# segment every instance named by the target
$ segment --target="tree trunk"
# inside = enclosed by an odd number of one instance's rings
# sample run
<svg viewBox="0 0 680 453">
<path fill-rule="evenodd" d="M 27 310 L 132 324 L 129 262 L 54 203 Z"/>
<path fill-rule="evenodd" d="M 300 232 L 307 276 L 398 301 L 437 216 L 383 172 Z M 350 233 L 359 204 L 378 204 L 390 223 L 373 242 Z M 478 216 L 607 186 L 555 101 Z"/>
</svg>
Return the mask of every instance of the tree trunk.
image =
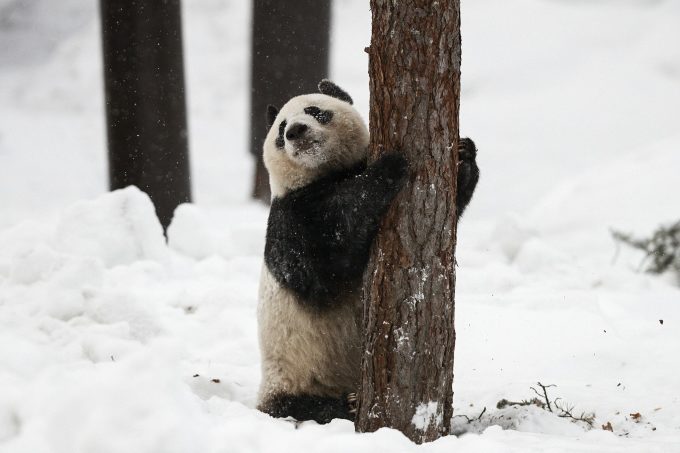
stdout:
<svg viewBox="0 0 680 453">
<path fill-rule="evenodd" d="M 252 197 L 270 203 L 270 192 L 267 173 L 262 160 L 262 145 L 267 132 L 266 125 L 266 108 L 269 103 L 279 107 L 293 96 L 316 92 L 319 81 L 327 77 L 331 0 L 299 0 L 286 2 L 278 0 L 253 0 L 253 13 L 251 79 L 251 151 L 256 161 Z"/>
<path fill-rule="evenodd" d="M 431 441 L 449 433 L 453 399 L 454 307 L 456 223 L 456 182 L 461 45 L 460 36 L 460 0 L 403 0 L 396 2 L 385 0 L 371 0 L 372 20 L 372 38 L 369 50 L 371 159 L 385 152 L 398 151 L 410 161 L 410 178 L 383 220 L 364 279 L 364 356 L 362 362 L 362 379 L 356 425 L 358 431 L 374 431 L 381 427 L 397 428 L 416 443 Z"/>
<path fill-rule="evenodd" d="M 166 229 L 178 204 L 191 200 L 182 45 L 180 0 L 169 0 L 162 2 L 139 1 L 130 3 L 113 0 L 100 0 L 103 44 L 105 91 L 109 157 L 110 186 L 112 190 L 134 184 L 148 194 L 154 203 L 161 224 Z"/>
</svg>

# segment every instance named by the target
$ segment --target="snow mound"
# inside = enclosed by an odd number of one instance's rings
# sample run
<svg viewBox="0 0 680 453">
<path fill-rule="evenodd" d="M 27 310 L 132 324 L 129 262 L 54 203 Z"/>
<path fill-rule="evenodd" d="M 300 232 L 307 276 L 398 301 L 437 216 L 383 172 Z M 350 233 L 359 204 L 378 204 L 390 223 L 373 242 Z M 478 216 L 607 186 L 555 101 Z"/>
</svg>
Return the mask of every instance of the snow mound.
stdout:
<svg viewBox="0 0 680 453">
<path fill-rule="evenodd" d="M 153 204 L 147 195 L 135 187 L 131 186 L 104 195 L 92 201 L 79 202 L 65 211 L 57 225 L 53 240 L 56 250 L 75 255 L 101 259 L 105 266 L 110 267 L 145 259 L 154 260 L 164 260 L 168 256 L 162 227 L 156 216 Z"/>
<path fill-rule="evenodd" d="M 155 214 L 154 207 L 147 195 L 133 187 L 106 194 L 94 200 L 79 202 L 64 211 L 54 224 L 27 222 L 12 228 L 0 231 L 0 278 L 5 278 L 10 283 L 20 285 L 46 284 L 67 288 L 101 284 L 104 269 L 145 260 L 162 262 L 168 259 L 168 251 L 161 226 Z"/>
<path fill-rule="evenodd" d="M 216 253 L 228 257 L 231 251 L 230 245 L 232 241 L 229 229 L 218 233 L 202 209 L 195 205 L 187 203 L 176 207 L 172 221 L 168 229 L 168 243 L 169 247 L 188 256 L 198 259 L 206 258 Z"/>
<path fill-rule="evenodd" d="M 261 256 L 225 258 L 215 255 L 198 262 L 167 247 L 150 199 L 136 188 L 128 188 L 73 205 L 52 222 L 22 224 L 0 232 L 0 450 L 14 452 L 50 452 L 125 451 L 156 452 L 219 451 L 229 418 L 268 420 L 265 416 L 252 409 L 259 379 L 259 355 L 257 350 L 255 315 L 257 279 L 261 263 Z M 181 243 L 192 243 L 182 235 L 193 231 L 177 229 L 174 237 Z"/>
</svg>

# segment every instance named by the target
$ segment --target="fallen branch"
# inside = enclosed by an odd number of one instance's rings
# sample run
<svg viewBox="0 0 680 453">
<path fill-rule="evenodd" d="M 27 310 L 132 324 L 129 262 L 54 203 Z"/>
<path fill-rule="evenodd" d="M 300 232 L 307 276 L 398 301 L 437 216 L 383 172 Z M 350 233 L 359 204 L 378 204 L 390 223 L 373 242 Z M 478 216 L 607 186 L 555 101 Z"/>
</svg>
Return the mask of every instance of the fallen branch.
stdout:
<svg viewBox="0 0 680 453">
<path fill-rule="evenodd" d="M 530 400 L 523 400 L 519 402 L 512 401 L 506 400 L 508 399 L 503 399 L 498 402 L 496 406 L 497 409 L 502 409 L 509 406 L 525 406 L 534 405 L 540 408 L 545 409 L 546 406 L 544 402 L 537 398 L 534 398 Z"/>
<path fill-rule="evenodd" d="M 583 412 L 578 416 L 573 415 L 574 406 L 562 401 L 561 397 L 551 401 L 547 389 L 551 387 L 556 387 L 556 385 L 545 385 L 540 382 L 536 382 L 541 391 L 533 387 L 529 388 L 538 396 L 528 400 L 523 400 L 519 402 L 515 402 L 504 399 L 500 400 L 497 404 L 497 409 L 502 409 L 509 406 L 525 406 L 534 405 L 540 408 L 556 414 L 559 418 L 567 418 L 573 421 L 585 423 L 589 428 L 593 428 L 595 420 L 595 413 L 591 412 Z"/>
</svg>

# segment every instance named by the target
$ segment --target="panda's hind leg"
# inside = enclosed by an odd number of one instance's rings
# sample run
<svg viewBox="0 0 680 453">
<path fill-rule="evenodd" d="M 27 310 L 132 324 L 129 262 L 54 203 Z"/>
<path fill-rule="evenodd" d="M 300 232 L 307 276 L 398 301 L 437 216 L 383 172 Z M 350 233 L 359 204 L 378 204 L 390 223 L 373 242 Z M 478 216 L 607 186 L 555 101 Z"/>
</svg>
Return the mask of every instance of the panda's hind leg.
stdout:
<svg viewBox="0 0 680 453">
<path fill-rule="evenodd" d="M 352 420 L 354 419 L 353 405 L 347 395 L 340 398 L 319 396 L 306 394 L 301 394 L 295 395 L 291 394 L 279 393 L 268 398 L 264 403 L 260 405 L 259 409 L 275 418 L 280 418 L 291 417 L 299 421 L 313 420 L 321 424 L 325 424 L 336 418 Z"/>
</svg>

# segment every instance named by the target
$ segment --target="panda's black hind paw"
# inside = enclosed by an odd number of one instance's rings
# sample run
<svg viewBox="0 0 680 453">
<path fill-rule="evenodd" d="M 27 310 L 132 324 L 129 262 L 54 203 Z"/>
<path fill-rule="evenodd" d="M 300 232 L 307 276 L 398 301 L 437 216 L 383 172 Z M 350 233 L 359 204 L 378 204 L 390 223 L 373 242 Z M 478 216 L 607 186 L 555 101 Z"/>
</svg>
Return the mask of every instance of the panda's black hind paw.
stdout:
<svg viewBox="0 0 680 453">
<path fill-rule="evenodd" d="M 353 420 L 355 415 L 350 413 L 350 405 L 347 397 L 330 397 L 307 394 L 293 394 L 281 393 L 272 395 L 259 405 L 258 409 L 276 418 L 284 418 L 291 417 L 298 421 L 313 420 L 320 424 L 328 423 L 332 420 L 337 418 Z"/>
</svg>

